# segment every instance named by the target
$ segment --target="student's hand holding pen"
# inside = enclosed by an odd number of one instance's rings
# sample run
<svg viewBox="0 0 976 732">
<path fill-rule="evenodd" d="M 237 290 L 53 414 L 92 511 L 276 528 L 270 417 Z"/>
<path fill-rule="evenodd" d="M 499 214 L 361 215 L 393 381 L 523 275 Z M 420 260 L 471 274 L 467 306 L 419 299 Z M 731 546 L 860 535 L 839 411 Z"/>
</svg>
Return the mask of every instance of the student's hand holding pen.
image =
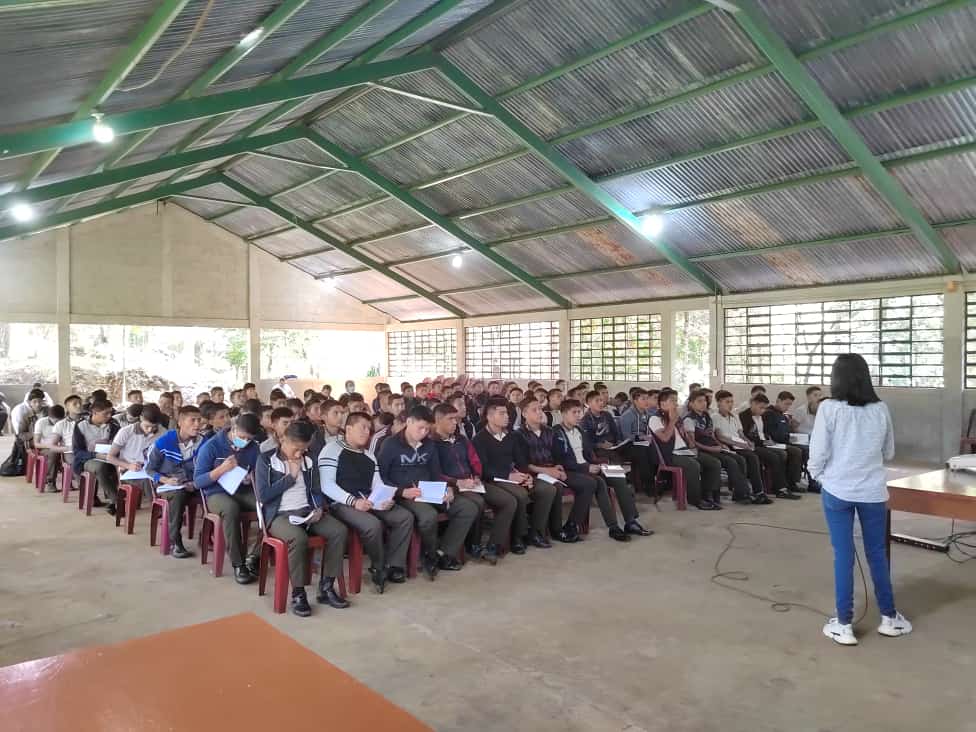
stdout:
<svg viewBox="0 0 976 732">
<path fill-rule="evenodd" d="M 403 489 L 402 496 L 407 499 L 415 500 L 421 496 L 422 494 L 421 490 L 415 485 L 408 488 Z"/>
</svg>

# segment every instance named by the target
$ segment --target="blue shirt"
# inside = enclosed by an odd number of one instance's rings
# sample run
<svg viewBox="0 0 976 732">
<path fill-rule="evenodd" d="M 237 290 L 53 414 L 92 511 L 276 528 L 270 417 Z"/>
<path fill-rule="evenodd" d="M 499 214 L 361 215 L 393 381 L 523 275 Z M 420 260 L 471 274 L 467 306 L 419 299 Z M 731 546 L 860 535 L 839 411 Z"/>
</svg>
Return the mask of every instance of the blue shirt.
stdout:
<svg viewBox="0 0 976 732">
<path fill-rule="evenodd" d="M 224 461 L 233 455 L 236 459 L 238 465 L 251 473 L 255 469 L 259 455 L 259 448 L 253 440 L 244 448 L 236 451 L 230 443 L 228 430 L 224 430 L 217 433 L 201 446 L 195 460 L 194 476 L 193 480 L 194 484 L 203 494 L 208 496 L 219 492 L 223 490 L 219 483 L 212 481 L 209 474 Z"/>
</svg>

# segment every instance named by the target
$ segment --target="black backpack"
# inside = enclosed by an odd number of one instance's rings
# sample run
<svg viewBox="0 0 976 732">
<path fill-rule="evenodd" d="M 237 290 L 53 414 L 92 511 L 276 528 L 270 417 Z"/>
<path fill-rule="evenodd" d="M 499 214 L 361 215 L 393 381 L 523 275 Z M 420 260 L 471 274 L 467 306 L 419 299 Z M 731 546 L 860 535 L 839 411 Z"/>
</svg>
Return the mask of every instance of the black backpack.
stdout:
<svg viewBox="0 0 976 732">
<path fill-rule="evenodd" d="M 27 450 L 23 442 L 19 439 L 15 439 L 12 451 L 8 457 L 0 466 L 0 476 L 6 477 L 23 476 L 26 474 Z"/>
</svg>

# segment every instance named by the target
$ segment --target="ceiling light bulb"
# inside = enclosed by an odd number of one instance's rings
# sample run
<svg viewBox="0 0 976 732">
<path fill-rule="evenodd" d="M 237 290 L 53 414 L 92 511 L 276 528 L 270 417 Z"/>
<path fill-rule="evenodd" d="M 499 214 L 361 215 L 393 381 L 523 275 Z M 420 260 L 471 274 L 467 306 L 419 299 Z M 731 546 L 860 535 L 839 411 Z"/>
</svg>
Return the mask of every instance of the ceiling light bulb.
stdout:
<svg viewBox="0 0 976 732">
<path fill-rule="evenodd" d="M 327 277 L 322 280 L 325 289 L 330 291 L 334 290 L 336 286 L 335 279 L 332 277 Z"/>
<path fill-rule="evenodd" d="M 463 264 L 463 260 L 462 255 L 458 254 L 453 257 L 451 261 L 452 267 L 457 268 L 461 268 Z"/>
<path fill-rule="evenodd" d="M 248 46 L 252 45 L 258 41 L 264 31 L 263 27 L 257 27 L 242 38 L 239 45 Z"/>
<path fill-rule="evenodd" d="M 10 213 L 17 222 L 24 223 L 31 221 L 35 218 L 35 211 L 28 203 L 16 203 L 10 209 Z"/>
<path fill-rule="evenodd" d="M 94 114 L 95 120 L 92 129 L 94 140 L 102 144 L 107 144 L 112 142 L 115 138 L 115 133 L 112 127 L 104 122 L 101 114 Z"/>
<path fill-rule="evenodd" d="M 664 227 L 664 218 L 659 214 L 648 214 L 641 219 L 641 230 L 644 235 L 652 237 L 656 237 L 660 235 Z"/>
</svg>

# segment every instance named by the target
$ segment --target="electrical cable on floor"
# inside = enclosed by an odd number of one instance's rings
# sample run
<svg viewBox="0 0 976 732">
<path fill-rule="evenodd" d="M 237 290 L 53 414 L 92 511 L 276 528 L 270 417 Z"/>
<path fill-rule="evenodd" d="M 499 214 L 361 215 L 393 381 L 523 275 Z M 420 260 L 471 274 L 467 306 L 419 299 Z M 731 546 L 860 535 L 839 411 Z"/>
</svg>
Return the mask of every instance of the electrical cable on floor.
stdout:
<svg viewBox="0 0 976 732">
<path fill-rule="evenodd" d="M 955 532 L 955 519 L 953 519 L 951 525 L 949 536 L 928 538 L 925 540 L 946 544 L 946 553 L 948 558 L 952 561 L 958 564 L 962 564 L 976 558 L 976 553 L 970 553 L 965 549 L 976 549 L 976 544 L 966 542 L 962 540 L 971 537 L 976 537 L 976 531 Z M 953 549 L 962 556 L 961 558 L 952 556 Z"/>
<path fill-rule="evenodd" d="M 778 600 L 769 596 L 752 592 L 743 588 L 721 582 L 723 580 L 745 582 L 750 579 L 749 574 L 741 570 L 721 571 L 720 566 L 725 555 L 734 547 L 737 536 L 733 527 L 744 526 L 767 528 L 796 533 L 829 536 L 828 531 L 796 528 L 755 522 L 734 522 L 724 526 L 730 535 L 730 539 L 715 560 L 711 582 L 719 586 L 770 604 L 770 608 L 776 612 L 787 612 L 794 608 L 802 609 L 827 618 L 835 616 L 835 611 L 825 612 L 821 609 L 803 603 Z M 864 592 L 865 604 L 860 615 L 854 621 L 854 625 L 862 621 L 867 614 L 869 599 L 866 577 L 858 551 L 855 546 L 855 556 Z"/>
<path fill-rule="evenodd" d="M 146 81 L 129 87 L 117 87 L 116 92 L 130 92 L 139 90 L 149 86 L 159 80 L 168 67 L 187 49 L 200 33 L 213 6 L 215 0 L 208 0 L 208 2 L 186 39 L 160 67 L 152 77 Z"/>
</svg>

